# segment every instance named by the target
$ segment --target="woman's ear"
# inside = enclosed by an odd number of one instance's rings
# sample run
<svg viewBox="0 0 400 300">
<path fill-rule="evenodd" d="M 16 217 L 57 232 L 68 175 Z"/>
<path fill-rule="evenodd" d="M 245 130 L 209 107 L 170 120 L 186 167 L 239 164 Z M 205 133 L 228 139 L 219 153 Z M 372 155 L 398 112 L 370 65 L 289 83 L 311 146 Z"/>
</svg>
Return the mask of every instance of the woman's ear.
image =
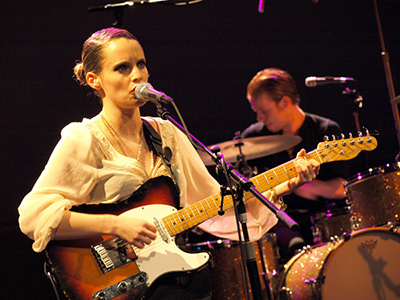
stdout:
<svg viewBox="0 0 400 300">
<path fill-rule="evenodd" d="M 92 88 L 96 90 L 99 90 L 101 87 L 100 83 L 100 79 L 99 79 L 98 75 L 97 75 L 92 72 L 88 72 L 86 76 L 86 81 L 88 85 Z"/>
</svg>

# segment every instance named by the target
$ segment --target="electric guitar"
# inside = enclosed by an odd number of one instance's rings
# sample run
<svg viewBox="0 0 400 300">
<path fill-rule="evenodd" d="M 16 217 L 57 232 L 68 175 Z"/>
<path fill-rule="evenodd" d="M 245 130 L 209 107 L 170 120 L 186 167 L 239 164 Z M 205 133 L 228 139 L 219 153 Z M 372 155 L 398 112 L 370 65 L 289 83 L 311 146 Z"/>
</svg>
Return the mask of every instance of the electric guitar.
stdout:
<svg viewBox="0 0 400 300">
<path fill-rule="evenodd" d="M 202 268 L 209 262 L 210 256 L 209 252 L 190 253 L 182 251 L 175 243 L 175 236 L 217 215 L 221 204 L 221 194 L 214 195 L 185 208 L 177 210 L 179 199 L 178 191 L 172 180 L 168 177 L 162 176 L 148 180 L 128 199 L 111 204 L 87 204 L 76 206 L 71 210 L 93 214 L 105 213 L 130 216 L 147 220 L 154 223 L 158 230 L 157 237 L 153 242 L 142 249 L 137 248 L 114 236 L 99 236 L 88 239 L 82 239 L 50 242 L 45 251 L 48 262 L 61 290 L 68 299 L 88 300 L 129 299 L 141 299 L 152 284 L 163 275 L 174 272 L 191 272 Z M 368 136 L 321 142 L 316 149 L 308 153 L 302 158 L 307 160 L 314 159 L 322 164 L 334 161 L 354 159 L 362 150 L 372 151 L 377 147 L 377 140 L 372 136 Z M 297 172 L 292 160 L 249 179 L 259 191 L 264 192 L 296 176 Z M 234 207 L 232 196 L 224 196 L 224 211 Z M 252 197 L 251 192 L 244 192 L 244 202 Z"/>
</svg>

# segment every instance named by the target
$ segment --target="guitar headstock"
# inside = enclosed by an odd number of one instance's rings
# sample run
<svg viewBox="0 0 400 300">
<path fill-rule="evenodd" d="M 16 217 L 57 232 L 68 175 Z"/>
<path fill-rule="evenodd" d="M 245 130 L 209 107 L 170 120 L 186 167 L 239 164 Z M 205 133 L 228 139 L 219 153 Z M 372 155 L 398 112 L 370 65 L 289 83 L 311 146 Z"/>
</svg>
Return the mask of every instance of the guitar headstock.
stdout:
<svg viewBox="0 0 400 300">
<path fill-rule="evenodd" d="M 330 142 L 326 137 L 325 141 L 318 144 L 317 150 L 318 154 L 321 158 L 324 163 L 333 161 L 354 159 L 362 150 L 369 151 L 374 150 L 377 146 L 377 142 L 376 138 L 368 134 L 364 136 L 360 133 L 359 133 L 358 137 L 353 137 L 350 133 L 348 138 L 344 138 L 343 133 L 340 139 L 336 139 L 334 136 Z"/>
</svg>

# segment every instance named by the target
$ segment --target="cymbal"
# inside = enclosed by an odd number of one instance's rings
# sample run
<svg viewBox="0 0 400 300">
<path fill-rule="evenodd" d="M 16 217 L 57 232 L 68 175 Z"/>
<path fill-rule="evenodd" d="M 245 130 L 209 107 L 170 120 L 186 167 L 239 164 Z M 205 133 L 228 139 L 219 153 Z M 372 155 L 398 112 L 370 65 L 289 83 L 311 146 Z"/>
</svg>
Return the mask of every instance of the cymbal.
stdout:
<svg viewBox="0 0 400 300">
<path fill-rule="evenodd" d="M 208 146 L 208 148 L 215 146 L 219 146 L 226 162 L 232 163 L 237 161 L 237 157 L 240 153 L 240 149 L 246 160 L 249 160 L 274 154 L 291 148 L 303 141 L 301 137 L 295 136 L 269 135 L 271 136 L 265 136 L 246 138 L 232 140 L 213 145 Z M 207 153 L 198 150 L 200 157 L 206 166 L 210 166 L 215 164 Z"/>
</svg>

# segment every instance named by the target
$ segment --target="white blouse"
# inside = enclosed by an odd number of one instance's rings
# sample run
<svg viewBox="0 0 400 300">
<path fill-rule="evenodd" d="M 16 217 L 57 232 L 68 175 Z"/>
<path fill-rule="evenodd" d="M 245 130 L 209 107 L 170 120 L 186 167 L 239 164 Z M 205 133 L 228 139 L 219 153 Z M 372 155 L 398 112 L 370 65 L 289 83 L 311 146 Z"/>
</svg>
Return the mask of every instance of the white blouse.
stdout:
<svg viewBox="0 0 400 300">
<path fill-rule="evenodd" d="M 73 206 L 85 203 L 110 203 L 127 198 L 145 182 L 149 179 L 144 167 L 138 160 L 119 154 L 93 121 L 100 116 L 91 119 L 85 119 L 79 123 L 71 123 L 62 130 L 61 137 L 41 175 L 35 184 L 31 192 L 26 195 L 19 207 L 19 222 L 22 232 L 35 241 L 32 247 L 37 253 L 44 250 L 62 219 L 64 212 Z M 172 170 L 180 191 L 180 207 L 185 207 L 203 199 L 219 193 L 220 185 L 208 172 L 196 151 L 187 138 L 182 132 L 169 122 L 158 118 L 154 118 L 158 125 L 163 143 L 163 147 L 169 147 L 173 154 L 171 161 Z M 257 240 L 276 224 L 277 220 L 273 213 L 259 202 L 250 200 L 246 202 L 248 219 L 247 224 L 251 240 Z M 234 210 L 230 209 L 222 216 L 216 216 L 200 224 L 200 228 L 217 236 L 232 239 L 238 239 Z M 158 159 L 155 167 L 149 177 L 155 177 L 169 174 L 167 167 Z"/>
</svg>

